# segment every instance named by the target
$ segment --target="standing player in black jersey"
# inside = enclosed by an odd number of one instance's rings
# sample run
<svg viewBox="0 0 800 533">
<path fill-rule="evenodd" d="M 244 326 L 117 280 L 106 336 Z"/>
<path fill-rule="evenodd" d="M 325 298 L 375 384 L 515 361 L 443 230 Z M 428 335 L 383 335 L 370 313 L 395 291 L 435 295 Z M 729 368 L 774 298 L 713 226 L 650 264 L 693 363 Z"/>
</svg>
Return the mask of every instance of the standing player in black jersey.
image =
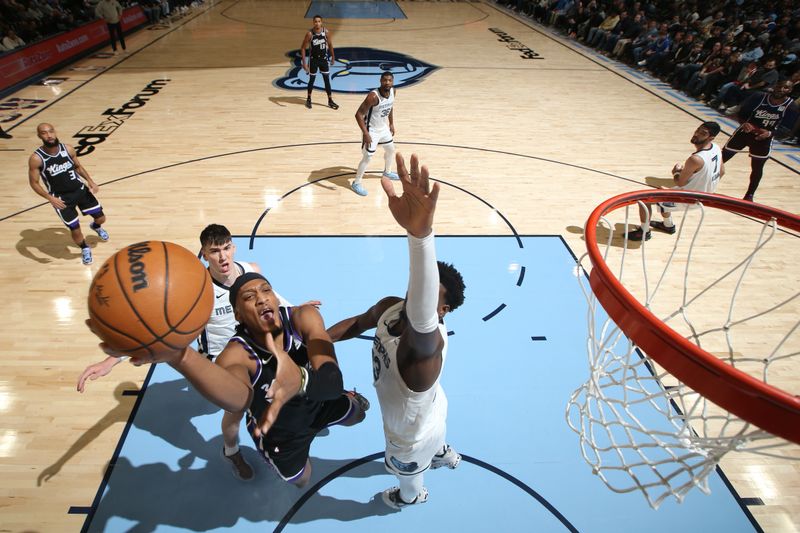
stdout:
<svg viewBox="0 0 800 533">
<path fill-rule="evenodd" d="M 772 93 L 757 92 L 742 103 L 737 117 L 741 123 L 723 148 L 723 162 L 727 162 L 737 153 L 748 149 L 751 160 L 751 171 L 748 188 L 743 200 L 753 201 L 755 193 L 762 177 L 765 164 L 771 152 L 771 147 L 775 132 L 782 122 L 790 122 L 789 130 L 798 116 L 798 106 L 789 96 L 794 85 L 788 80 L 776 82 Z"/>
<path fill-rule="evenodd" d="M 311 98 L 317 70 L 322 73 L 325 88 L 328 98 L 328 106 L 336 111 L 339 107 L 332 99 L 332 95 L 329 72 L 329 66 L 335 63 L 334 50 L 330 31 L 323 27 L 322 17 L 316 14 L 313 18 L 313 28 L 306 33 L 301 48 L 301 62 L 304 70 L 309 74 L 306 107 L 311 109 L 312 105 Z M 306 51 L 310 46 L 309 63 L 306 62 Z"/>
<path fill-rule="evenodd" d="M 248 272 L 238 277 L 230 288 L 229 295 L 238 324 L 236 332 L 214 363 L 190 347 L 174 352 L 133 360 L 134 365 L 163 361 L 169 364 L 188 379 L 200 393 L 213 403 L 229 412 L 246 411 L 248 429 L 257 448 L 283 479 L 300 487 L 305 486 L 311 477 L 311 466 L 308 458 L 311 443 L 319 431 L 331 425 L 350 426 L 363 421 L 369 402 L 357 392 L 344 392 L 342 377 L 331 340 L 319 311 L 312 305 L 282 307 L 269 282 L 260 273 Z M 101 348 L 109 355 L 116 357 L 124 356 L 101 344 Z M 91 319 L 86 323 L 92 328 Z"/>
<path fill-rule="evenodd" d="M 73 147 L 60 143 L 53 126 L 47 122 L 37 125 L 37 135 L 43 143 L 29 158 L 29 184 L 36 193 L 46 199 L 53 206 L 62 222 L 70 229 L 73 241 L 81 248 L 83 264 L 92 264 L 92 253 L 81 231 L 77 208 L 82 214 L 92 216 L 94 220 L 90 225 L 103 241 L 108 241 L 109 235 L 101 226 L 106 220 L 101 205 L 94 195 L 100 189 L 80 162 Z"/>
</svg>

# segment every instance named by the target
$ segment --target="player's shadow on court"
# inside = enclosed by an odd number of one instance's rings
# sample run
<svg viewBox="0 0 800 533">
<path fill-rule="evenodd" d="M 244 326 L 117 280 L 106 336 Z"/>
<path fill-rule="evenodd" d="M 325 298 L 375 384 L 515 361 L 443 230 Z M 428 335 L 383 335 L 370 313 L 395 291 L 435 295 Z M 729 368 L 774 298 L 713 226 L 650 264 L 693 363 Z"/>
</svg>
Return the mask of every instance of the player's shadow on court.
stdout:
<svg viewBox="0 0 800 533">
<path fill-rule="evenodd" d="M 664 178 L 652 176 L 645 176 L 645 182 L 650 186 L 659 189 L 667 189 L 674 188 L 676 184 L 673 179 L 668 178 Z"/>
<path fill-rule="evenodd" d="M 632 231 L 638 227 L 639 222 L 637 213 L 636 219 L 629 222 L 627 229 L 625 223 L 615 223 L 613 230 L 613 237 L 611 241 L 610 246 L 621 248 L 625 246 L 624 238 L 626 231 Z M 600 224 L 597 229 L 596 235 L 601 251 L 608 241 L 610 232 L 609 228 L 605 224 Z M 567 226 L 565 230 L 572 234 L 581 235 L 585 242 L 584 228 L 577 226 Z M 641 247 L 641 241 L 634 241 L 628 240 L 627 245 L 628 250 L 637 249 Z"/>
<path fill-rule="evenodd" d="M 344 166 L 337 166 L 335 167 L 328 167 L 310 172 L 307 182 L 332 191 L 338 187 L 350 190 L 350 179 L 354 177 L 356 169 Z"/>
<path fill-rule="evenodd" d="M 73 243 L 70 232 L 66 227 L 53 227 L 40 230 L 26 229 L 20 232 L 21 239 L 16 244 L 17 251 L 24 257 L 43 264 L 50 263 L 55 259 L 70 260 L 81 258 L 80 248 Z M 86 241 L 92 248 L 101 240 L 97 237 L 86 236 Z"/>
<path fill-rule="evenodd" d="M 91 531 L 104 531 L 110 519 L 118 517 L 137 522 L 136 531 L 153 531 L 161 524 L 198 531 L 234 526 L 239 519 L 255 522 L 280 522 L 306 490 L 333 472 L 349 464 L 353 461 L 312 458 L 312 479 L 307 488 L 300 490 L 280 479 L 267 465 L 256 451 L 248 445 L 242 445 L 242 452 L 257 474 L 252 482 L 242 482 L 234 478 L 228 465 L 221 457 L 222 439 L 218 429 L 222 411 L 202 397 L 183 378 L 170 381 L 152 383 L 148 385 L 133 422 L 134 427 L 158 438 L 163 446 L 139 435 L 129 434 L 127 446 L 140 446 L 136 449 L 123 447 L 120 457 L 114 462 L 103 497 L 91 521 Z M 339 520 L 355 520 L 368 516 L 392 513 L 379 499 L 367 502 L 340 499 L 314 494 L 294 517 L 292 522 L 302 522 L 328 518 Z M 387 475 L 382 463 L 374 461 L 359 466 L 342 474 L 348 477 L 369 477 L 377 475 Z M 178 458 L 172 467 L 164 462 L 164 458 L 176 458 L 176 449 Z M 333 433 L 346 432 L 347 428 L 335 427 Z M 202 433 L 214 435 L 207 439 Z"/>
<path fill-rule="evenodd" d="M 269 100 L 273 103 L 282 107 L 286 107 L 288 105 L 293 105 L 304 106 L 306 101 L 305 97 L 297 96 L 285 96 L 281 97 L 269 97 Z"/>
<path fill-rule="evenodd" d="M 137 384 L 130 382 L 123 382 L 116 386 L 113 395 L 117 402 L 115 406 L 81 436 L 77 441 L 73 443 L 55 463 L 45 468 L 37 478 L 37 485 L 40 486 L 59 473 L 62 467 L 74 456 L 105 431 L 117 423 L 124 423 L 129 417 L 133 402 L 133 397 L 125 397 L 124 392 L 138 389 Z"/>
</svg>

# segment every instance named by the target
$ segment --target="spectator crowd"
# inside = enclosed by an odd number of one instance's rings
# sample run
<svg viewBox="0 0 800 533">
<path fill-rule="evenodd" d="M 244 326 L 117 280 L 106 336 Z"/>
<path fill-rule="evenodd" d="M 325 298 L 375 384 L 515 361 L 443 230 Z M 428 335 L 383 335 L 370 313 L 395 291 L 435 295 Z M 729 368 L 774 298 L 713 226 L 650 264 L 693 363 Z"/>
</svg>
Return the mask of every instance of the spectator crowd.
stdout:
<svg viewBox="0 0 800 533">
<path fill-rule="evenodd" d="M 770 92 L 778 81 L 789 80 L 793 83 L 791 96 L 796 99 L 800 94 L 800 5 L 790 0 L 640 0 L 496 0 L 501 4 L 592 48 L 603 55 L 649 73 L 689 96 L 702 101 L 721 112 L 731 115 L 737 113 L 739 104 L 756 91 Z M 793 137 L 797 129 L 784 125 L 782 137 Z"/>
<path fill-rule="evenodd" d="M 97 11 L 98 0 L 0 0 L 0 55 L 63 32 L 71 30 L 102 17 Z M 155 23 L 174 12 L 187 11 L 189 4 L 200 3 L 196 0 L 118 0 L 123 8 L 137 4 L 141 6 L 151 24 Z"/>
</svg>

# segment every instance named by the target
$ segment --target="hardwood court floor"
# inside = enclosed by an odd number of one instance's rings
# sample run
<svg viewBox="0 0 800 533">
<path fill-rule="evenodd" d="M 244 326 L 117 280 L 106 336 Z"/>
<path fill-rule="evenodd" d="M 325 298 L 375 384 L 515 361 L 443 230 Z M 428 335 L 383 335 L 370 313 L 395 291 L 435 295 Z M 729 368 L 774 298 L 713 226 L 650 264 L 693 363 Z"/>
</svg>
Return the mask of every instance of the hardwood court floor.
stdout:
<svg viewBox="0 0 800 533">
<path fill-rule="evenodd" d="M 271 210 L 256 232 L 275 235 L 396 234 L 376 178 L 364 180 L 370 195 L 362 199 L 348 190 L 348 181 L 360 158 L 360 137 L 353 115 L 364 94 L 337 94 L 338 112 L 317 104 L 310 112 L 303 105 L 304 92 L 278 88 L 274 83 L 291 69 L 287 52 L 298 48 L 308 27 L 307 2 L 225 1 L 202 5 L 169 25 L 129 36 L 129 56 L 85 59 L 55 75 L 68 78 L 58 86 L 30 86 L 11 96 L 31 105 L 10 126 L 14 139 L 0 143 L 0 179 L 6 192 L 0 203 L 0 235 L 7 245 L 0 253 L 0 283 L 6 296 L 6 317 L 0 330 L 0 472 L 2 531 L 76 531 L 84 521 L 82 514 L 66 514 L 71 506 L 90 506 L 134 400 L 120 395 L 121 383 L 141 383 L 146 370 L 120 364 L 111 378 L 92 383 L 84 396 L 75 393 L 75 380 L 84 366 L 103 357 L 84 325 L 86 288 L 99 265 L 120 246 L 146 239 L 170 240 L 196 250 L 199 231 L 210 222 L 224 223 L 234 234 L 249 234 L 267 208 Z M 668 168 L 690 154 L 689 138 L 704 114 L 637 78 L 484 2 L 400 2 L 408 20 L 329 20 L 336 47 L 365 47 L 402 53 L 440 68 L 415 85 L 398 89 L 395 112 L 396 142 L 403 153 L 417 152 L 435 177 L 445 182 L 436 223 L 437 233 L 455 235 L 561 234 L 578 256 L 584 248 L 581 227 L 592 208 L 608 197 L 668 178 Z M 78 251 L 53 213 L 27 186 L 27 157 L 40 144 L 34 134 L 37 122 L 53 122 L 63 142 L 78 145 L 81 133 L 96 132 L 127 102 L 126 114 L 115 114 L 117 128 L 81 160 L 100 186 L 112 241 L 103 244 L 88 234 L 96 260 L 90 268 L 81 265 Z M 722 466 L 742 497 L 760 498 L 765 505 L 750 508 L 766 531 L 796 531 L 800 522 L 800 465 L 742 455 L 726 459 Z M 757 200 L 793 212 L 800 210 L 799 176 L 790 159 L 781 154 L 768 164 Z M 718 192 L 741 197 L 749 171 L 747 156 L 733 158 Z M 798 256 L 794 239 L 773 274 L 777 285 L 794 278 Z M 534 50 L 543 59 L 523 59 L 491 27 Z M 721 253 L 743 246 L 732 231 L 720 227 Z M 328 177 L 312 186 L 287 195 L 301 185 Z M 372 170 L 380 169 L 381 153 L 373 161 Z M 314 102 L 321 104 L 325 97 L 317 90 Z M 796 372 L 784 379 L 797 384 Z"/>
</svg>

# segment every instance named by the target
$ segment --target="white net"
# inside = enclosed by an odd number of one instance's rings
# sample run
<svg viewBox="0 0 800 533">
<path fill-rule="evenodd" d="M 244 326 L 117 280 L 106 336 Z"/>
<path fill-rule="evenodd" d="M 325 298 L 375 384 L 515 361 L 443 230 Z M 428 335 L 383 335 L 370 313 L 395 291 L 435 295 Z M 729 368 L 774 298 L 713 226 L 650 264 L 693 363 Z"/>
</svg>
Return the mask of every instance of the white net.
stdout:
<svg viewBox="0 0 800 533">
<path fill-rule="evenodd" d="M 624 235 L 638 226 L 639 218 L 635 204 L 600 217 L 596 236 L 605 264 L 636 300 L 681 336 L 730 365 L 758 379 L 796 395 L 800 373 L 800 275 L 797 268 L 797 235 L 781 230 L 773 219 L 762 223 L 719 209 L 707 208 L 698 203 L 684 203 L 672 215 L 677 231 L 672 235 L 652 230 L 652 239 L 634 243 Z M 585 460 L 608 487 L 617 492 L 641 491 L 654 509 L 671 495 L 679 501 L 695 486 L 708 493 L 708 476 L 725 454 L 732 450 L 798 458 L 797 447 L 715 405 L 660 367 L 658 353 L 646 354 L 609 318 L 588 283 L 586 273 L 590 268 L 584 255 L 579 262 L 578 278 L 588 302 L 588 337 L 589 379 L 571 396 L 567 410 L 567 422 L 578 435 Z M 625 325 L 631 336 L 638 338 L 633 329 L 647 325 Z"/>
</svg>

